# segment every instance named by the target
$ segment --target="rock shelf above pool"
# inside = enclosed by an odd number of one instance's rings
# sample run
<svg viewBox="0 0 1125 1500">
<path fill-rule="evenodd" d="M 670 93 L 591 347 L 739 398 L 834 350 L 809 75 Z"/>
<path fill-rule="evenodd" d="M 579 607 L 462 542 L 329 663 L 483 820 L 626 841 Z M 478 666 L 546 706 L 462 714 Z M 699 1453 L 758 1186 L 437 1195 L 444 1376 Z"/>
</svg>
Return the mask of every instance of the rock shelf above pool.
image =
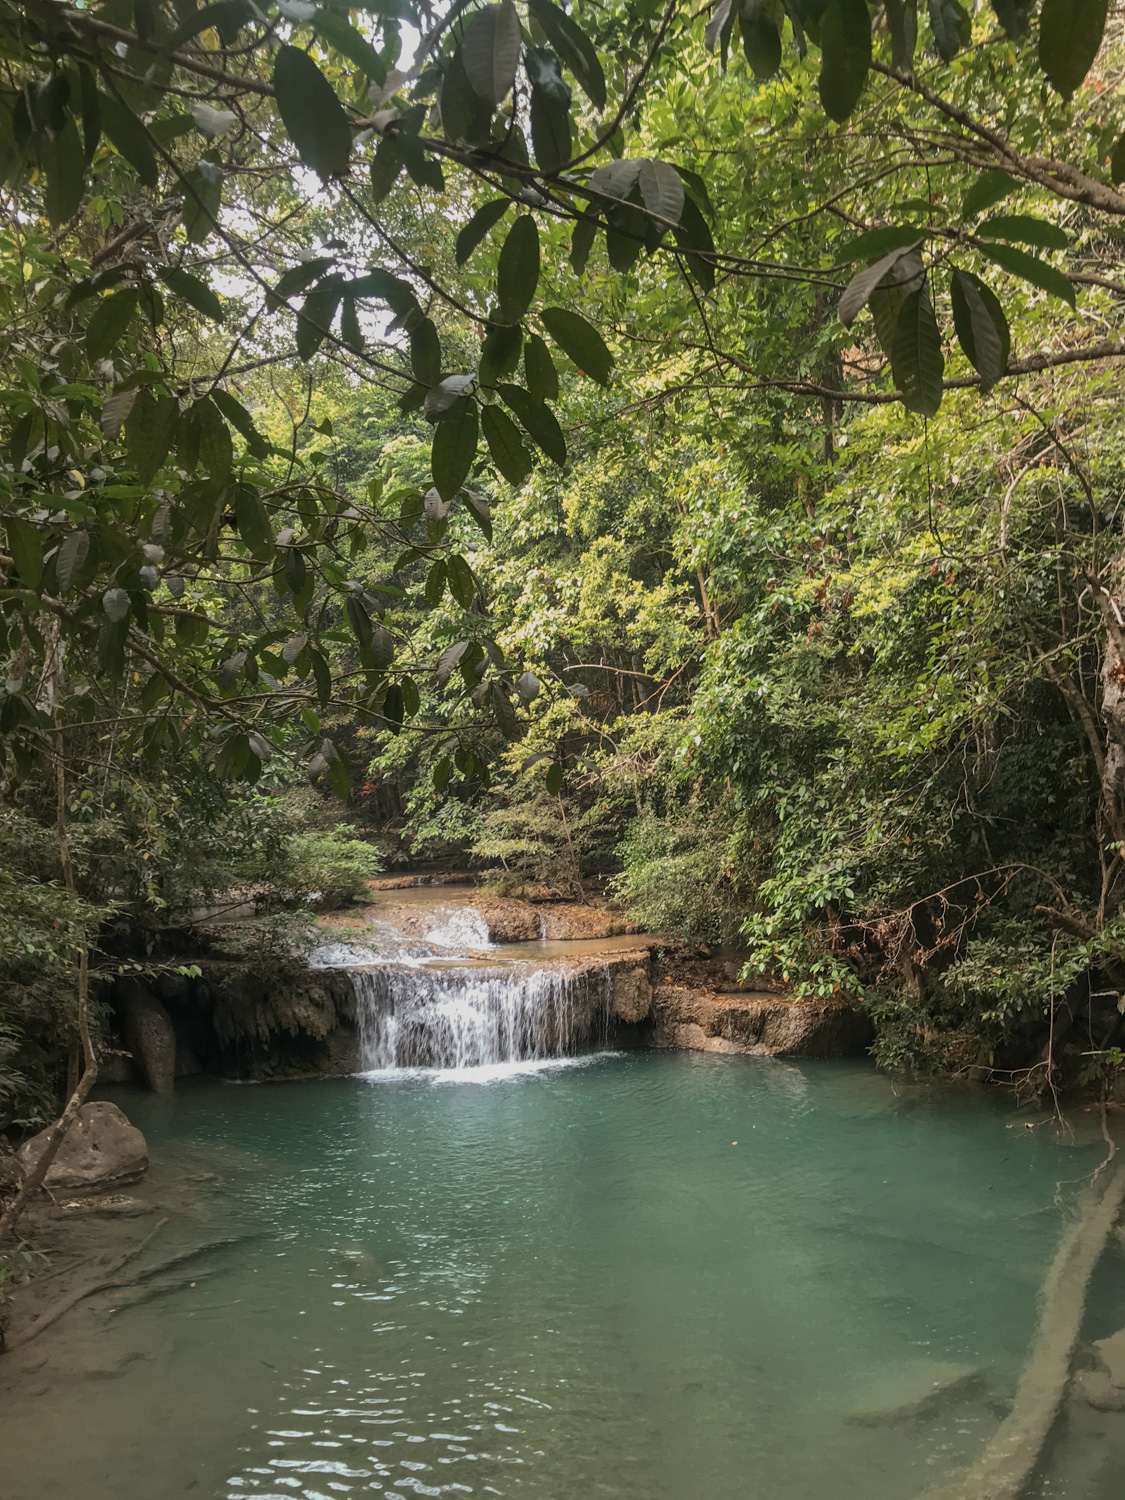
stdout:
<svg viewBox="0 0 1125 1500">
<path fill-rule="evenodd" d="M 252 1079 L 355 1073 L 405 1067 L 455 1068 L 540 1061 L 614 1047 L 647 1046 L 790 1057 L 840 1057 L 862 1052 L 872 1036 L 869 1020 L 847 1000 L 801 1001 L 759 982 L 749 988 L 738 980 L 739 962 L 672 953 L 632 930 L 620 912 L 603 903 L 531 902 L 469 891 L 399 887 L 380 893 L 363 909 L 320 920 L 318 945 L 305 958 L 295 954 L 267 965 L 221 958 L 199 958 L 195 975 L 166 974 L 150 980 L 134 976 L 119 981 L 114 998 L 123 1055 L 110 1059 L 106 1081 L 141 1081 L 161 1093 L 186 1073 L 207 1072 Z"/>
</svg>

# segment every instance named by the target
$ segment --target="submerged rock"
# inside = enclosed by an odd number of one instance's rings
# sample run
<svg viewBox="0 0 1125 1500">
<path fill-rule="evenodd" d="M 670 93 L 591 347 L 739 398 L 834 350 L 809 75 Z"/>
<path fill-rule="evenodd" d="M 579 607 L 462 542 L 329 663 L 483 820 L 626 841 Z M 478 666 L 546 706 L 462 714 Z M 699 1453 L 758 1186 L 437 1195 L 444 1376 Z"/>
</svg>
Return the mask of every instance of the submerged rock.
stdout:
<svg viewBox="0 0 1125 1500">
<path fill-rule="evenodd" d="M 1092 1347 L 1097 1363 L 1096 1369 L 1080 1371 L 1075 1377 L 1074 1388 L 1076 1393 L 1091 1406 L 1102 1411 L 1125 1411 L 1125 1328 L 1108 1337 L 1094 1342 Z"/>
<path fill-rule="evenodd" d="M 717 1052 L 783 1056 L 836 1057 L 858 1054 L 869 1044 L 874 1030 L 868 1017 L 847 1002 L 793 1000 L 763 992 L 734 995 L 710 994 L 675 986 L 658 986 L 653 995 L 653 1039 L 656 1045 Z"/>
<path fill-rule="evenodd" d="M 984 1374 L 977 1366 L 920 1358 L 892 1367 L 861 1389 L 854 1404 L 846 1415 L 848 1421 L 863 1425 L 893 1424 L 932 1415 L 953 1399 L 975 1390 L 983 1384 Z"/>
<path fill-rule="evenodd" d="M 1100 1411 L 1125 1411 L 1125 1387 L 1116 1385 L 1103 1370 L 1085 1370 L 1079 1372 L 1074 1378 L 1074 1392 L 1090 1406 Z"/>
<path fill-rule="evenodd" d="M 49 1189 L 66 1191 L 103 1190 L 137 1181 L 149 1167 L 146 1139 L 115 1104 L 97 1101 L 81 1106 L 46 1175 L 45 1184 Z M 31 1171 L 45 1147 L 48 1133 L 46 1129 L 22 1145 L 16 1155 L 23 1175 Z"/>
<path fill-rule="evenodd" d="M 1125 1390 L 1125 1328 L 1113 1335 L 1095 1342 L 1093 1346 L 1101 1366 L 1105 1371 L 1112 1384 Z"/>
</svg>

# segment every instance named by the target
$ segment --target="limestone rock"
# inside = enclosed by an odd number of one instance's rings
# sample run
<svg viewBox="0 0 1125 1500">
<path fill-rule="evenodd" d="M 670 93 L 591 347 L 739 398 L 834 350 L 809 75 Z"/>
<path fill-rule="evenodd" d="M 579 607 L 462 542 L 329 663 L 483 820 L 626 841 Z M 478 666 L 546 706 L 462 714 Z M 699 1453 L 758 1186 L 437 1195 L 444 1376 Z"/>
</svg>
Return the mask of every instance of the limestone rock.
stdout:
<svg viewBox="0 0 1125 1500">
<path fill-rule="evenodd" d="M 46 1186 L 52 1190 L 77 1191 L 96 1189 L 102 1191 L 136 1181 L 148 1169 L 149 1161 L 145 1139 L 116 1105 L 108 1102 L 82 1104 L 46 1175 Z M 33 1168 L 45 1146 L 48 1132 L 44 1131 L 22 1144 L 17 1154 L 21 1171 L 25 1175 Z"/>
<path fill-rule="evenodd" d="M 637 1023 L 649 1016 L 652 1000 L 652 986 L 646 969 L 637 966 L 623 969 L 619 968 L 613 972 L 610 1011 L 613 1018 L 626 1023 Z"/>
<path fill-rule="evenodd" d="M 176 1039 L 171 1020 L 162 1002 L 141 983 L 133 979 L 123 979 L 119 986 L 121 1016 L 127 1045 L 146 1082 L 153 1091 L 160 1094 L 172 1093 L 176 1069 Z"/>
<path fill-rule="evenodd" d="M 605 938 L 636 933 L 636 926 L 614 910 L 596 906 L 567 903 L 553 903 L 541 907 L 543 935 L 549 940 L 584 940 Z"/>
<path fill-rule="evenodd" d="M 483 896 L 474 898 L 472 904 L 483 918 L 488 928 L 489 938 L 492 943 L 520 943 L 538 940 L 541 932 L 539 913 L 530 903 L 508 898 Z"/>
<path fill-rule="evenodd" d="M 1125 1328 L 1110 1336 L 1095 1342 L 1093 1347 L 1100 1365 L 1113 1385 L 1125 1391 Z"/>
<path fill-rule="evenodd" d="M 859 1392 L 855 1404 L 847 1413 L 847 1420 L 862 1425 L 893 1424 L 931 1415 L 951 1400 L 976 1389 L 983 1383 L 983 1371 L 972 1365 L 918 1358 L 890 1367 Z"/>
<path fill-rule="evenodd" d="M 653 1039 L 656 1045 L 726 1053 L 815 1057 L 839 1057 L 860 1053 L 871 1041 L 872 1026 L 868 1017 L 849 1003 L 837 1001 L 798 1001 L 762 992 L 731 995 L 706 993 L 678 986 L 660 985 L 653 995 Z"/>
<path fill-rule="evenodd" d="M 1116 1385 L 1104 1370 L 1085 1370 L 1078 1372 L 1074 1380 L 1074 1390 L 1087 1404 L 1101 1411 L 1125 1411 L 1125 1387 Z"/>
</svg>

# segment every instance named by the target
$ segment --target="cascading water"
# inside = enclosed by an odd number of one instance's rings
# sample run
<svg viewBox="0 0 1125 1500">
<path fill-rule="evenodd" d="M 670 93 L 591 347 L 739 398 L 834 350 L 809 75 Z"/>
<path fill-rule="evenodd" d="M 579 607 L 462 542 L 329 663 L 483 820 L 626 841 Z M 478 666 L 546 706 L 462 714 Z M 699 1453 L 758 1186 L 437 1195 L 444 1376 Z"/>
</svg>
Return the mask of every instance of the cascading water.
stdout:
<svg viewBox="0 0 1125 1500">
<path fill-rule="evenodd" d="M 426 927 L 424 933 L 425 940 L 437 946 L 461 951 L 487 949 L 493 947 L 487 923 L 481 914 L 470 907 L 463 906 L 450 908 L 439 908 L 435 915 L 440 920 Z"/>
<path fill-rule="evenodd" d="M 455 1069 L 562 1057 L 591 1041 L 605 1025 L 606 1003 L 596 975 L 535 968 L 497 970 L 388 966 L 352 970 L 363 1067 L 367 1072 L 412 1067 Z"/>
</svg>

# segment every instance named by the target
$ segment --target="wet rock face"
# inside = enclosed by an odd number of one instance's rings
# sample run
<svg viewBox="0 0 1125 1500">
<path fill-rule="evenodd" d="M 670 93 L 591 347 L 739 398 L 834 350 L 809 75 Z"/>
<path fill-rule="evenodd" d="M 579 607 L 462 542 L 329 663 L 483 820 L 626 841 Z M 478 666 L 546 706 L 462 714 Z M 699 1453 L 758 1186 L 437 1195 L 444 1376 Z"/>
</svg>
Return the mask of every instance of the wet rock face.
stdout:
<svg viewBox="0 0 1125 1500">
<path fill-rule="evenodd" d="M 45 1184 L 50 1190 L 77 1191 L 103 1191 L 138 1180 L 148 1168 L 149 1160 L 145 1138 L 115 1104 L 97 1101 L 81 1106 L 46 1175 Z M 46 1144 L 48 1130 L 22 1144 L 17 1154 L 20 1170 L 25 1176 L 33 1168 Z"/>
<path fill-rule="evenodd" d="M 473 897 L 472 904 L 488 925 L 490 941 L 497 944 L 535 941 L 541 938 L 566 941 L 600 939 L 635 933 L 638 928 L 615 910 L 595 905 L 558 902 L 533 903 L 514 898 L 485 895 Z"/>
<path fill-rule="evenodd" d="M 528 903 L 510 898 L 481 896 L 474 899 L 473 905 L 487 924 L 490 941 L 494 943 L 524 943 L 538 940 L 542 934 L 538 910 Z"/>
<path fill-rule="evenodd" d="M 610 1013 L 613 1018 L 624 1023 L 633 1024 L 643 1021 L 649 1016 L 652 1003 L 653 990 L 646 967 L 635 966 L 626 968 L 615 968 L 612 975 Z"/>
<path fill-rule="evenodd" d="M 847 1003 L 831 1001 L 796 1001 L 767 994 L 713 995 L 676 987 L 658 986 L 653 997 L 653 1040 L 656 1045 L 717 1052 L 783 1056 L 838 1057 L 859 1054 L 870 1042 L 874 1031 L 868 1017 Z"/>
<path fill-rule="evenodd" d="M 176 1038 L 172 1022 L 162 1002 L 137 980 L 123 980 L 120 985 L 120 1009 L 126 1043 L 145 1081 L 155 1093 L 172 1093 L 176 1072 Z"/>
</svg>

